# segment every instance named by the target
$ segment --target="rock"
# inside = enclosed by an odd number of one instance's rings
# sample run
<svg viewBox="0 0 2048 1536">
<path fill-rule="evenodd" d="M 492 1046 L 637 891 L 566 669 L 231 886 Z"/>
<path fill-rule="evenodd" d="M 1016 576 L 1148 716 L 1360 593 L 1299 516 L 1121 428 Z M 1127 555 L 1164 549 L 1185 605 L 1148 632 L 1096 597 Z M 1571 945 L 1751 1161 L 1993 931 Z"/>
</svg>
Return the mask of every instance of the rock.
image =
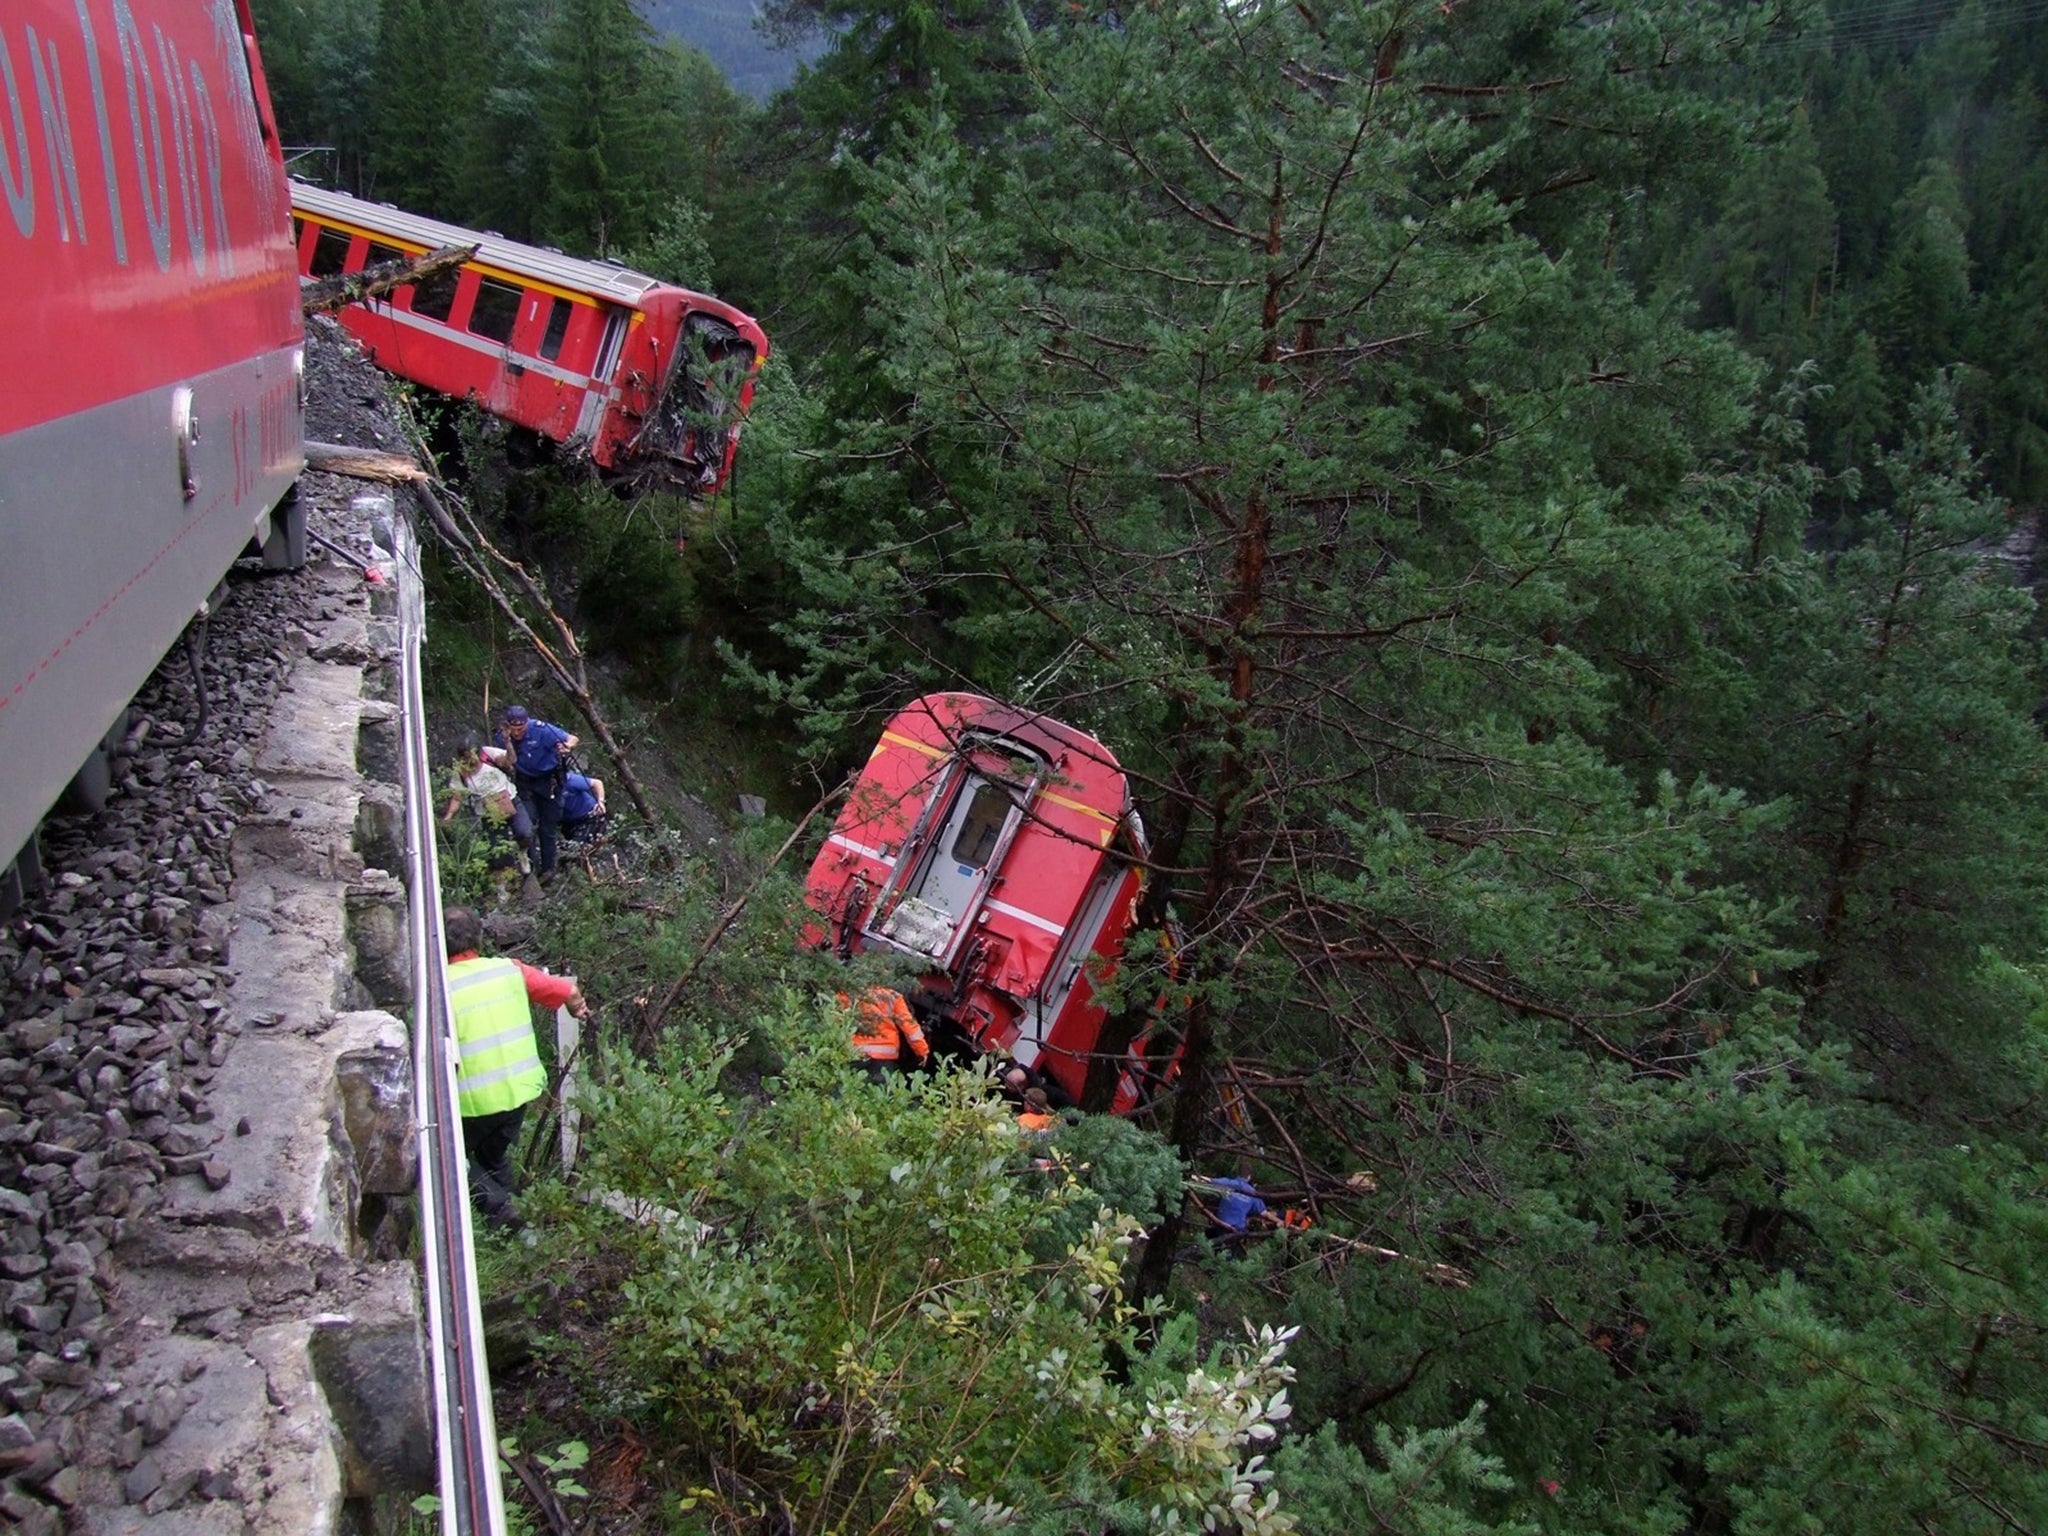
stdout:
<svg viewBox="0 0 2048 1536">
<path fill-rule="evenodd" d="M 57 1511 L 42 1502 L 24 1497 L 25 1508 L 20 1512 L 9 1511 L 15 1518 L 14 1530 L 20 1536 L 57 1536 L 61 1528 L 61 1517 Z"/>
<path fill-rule="evenodd" d="M 11 1026 L 9 1033 L 15 1047 L 21 1054 L 28 1055 L 43 1049 L 63 1036 L 65 1032 L 64 1020 L 55 1015 L 44 1015 L 20 1021 Z M 84 1012 L 88 1018 L 92 1010 L 89 1006 Z"/>
<path fill-rule="evenodd" d="M 52 1334 L 62 1329 L 66 1308 L 52 1304 L 34 1304 L 23 1302 L 16 1305 L 9 1314 L 11 1320 L 29 1333 Z"/>
<path fill-rule="evenodd" d="M 190 1127 L 177 1126 L 171 1129 L 157 1145 L 167 1158 L 203 1153 L 211 1141 L 210 1137 Z"/>
<path fill-rule="evenodd" d="M 0 1451 L 0 1475 L 11 1474 L 33 1469 L 47 1462 L 53 1462 L 58 1454 L 53 1440 L 37 1439 L 22 1445 Z"/>
<path fill-rule="evenodd" d="M 138 1116 L 151 1116 L 159 1114 L 169 1106 L 174 1095 L 167 1071 L 161 1061 L 152 1065 L 138 1082 L 130 1096 L 130 1106 Z"/>
<path fill-rule="evenodd" d="M 8 1480 L 0 1483 L 0 1517 L 18 1524 L 28 1518 L 33 1509 L 38 1507 L 37 1502 L 26 1494 L 16 1482 Z"/>
<path fill-rule="evenodd" d="M 17 1450 L 34 1443 L 37 1437 L 33 1429 L 17 1413 L 0 1418 L 0 1453 Z"/>
<path fill-rule="evenodd" d="M 128 1471 L 122 1482 L 123 1498 L 130 1503 L 141 1503 L 162 1486 L 162 1474 L 154 1456 L 146 1455 Z"/>
<path fill-rule="evenodd" d="M 225 1189 L 232 1180 L 232 1169 L 225 1161 L 217 1158 L 206 1161 L 199 1171 L 209 1190 L 219 1192 Z"/>
<path fill-rule="evenodd" d="M 76 1359 L 61 1359 L 45 1355 L 35 1356 L 30 1368 L 46 1385 L 79 1388 L 88 1385 L 94 1372 L 83 1350 Z"/>
<path fill-rule="evenodd" d="M 200 1471 L 192 1470 L 180 1474 L 166 1482 L 143 1501 L 144 1513 L 153 1517 L 163 1513 L 183 1500 L 193 1489 L 200 1479 Z"/>
<path fill-rule="evenodd" d="M 201 1497 L 209 1500 L 238 1502 L 240 1496 L 237 1482 L 232 1472 L 225 1470 L 211 1472 L 200 1481 L 197 1490 Z"/>
<path fill-rule="evenodd" d="M 42 1482 L 43 1491 L 57 1503 L 67 1508 L 76 1505 L 81 1494 L 82 1474 L 79 1468 L 74 1464 L 62 1468 Z"/>
</svg>

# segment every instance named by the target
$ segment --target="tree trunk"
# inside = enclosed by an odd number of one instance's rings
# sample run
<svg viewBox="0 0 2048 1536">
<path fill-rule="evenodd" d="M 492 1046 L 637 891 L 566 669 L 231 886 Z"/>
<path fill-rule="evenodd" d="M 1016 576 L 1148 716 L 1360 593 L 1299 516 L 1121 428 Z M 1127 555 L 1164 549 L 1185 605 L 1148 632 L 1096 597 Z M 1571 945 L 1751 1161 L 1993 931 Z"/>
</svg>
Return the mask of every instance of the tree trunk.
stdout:
<svg viewBox="0 0 2048 1536">
<path fill-rule="evenodd" d="M 311 316 L 384 296 L 399 288 L 462 266 L 477 255 L 478 246 L 446 246 L 413 258 L 382 262 L 355 273 L 336 274 L 301 287 L 302 314 Z"/>
</svg>

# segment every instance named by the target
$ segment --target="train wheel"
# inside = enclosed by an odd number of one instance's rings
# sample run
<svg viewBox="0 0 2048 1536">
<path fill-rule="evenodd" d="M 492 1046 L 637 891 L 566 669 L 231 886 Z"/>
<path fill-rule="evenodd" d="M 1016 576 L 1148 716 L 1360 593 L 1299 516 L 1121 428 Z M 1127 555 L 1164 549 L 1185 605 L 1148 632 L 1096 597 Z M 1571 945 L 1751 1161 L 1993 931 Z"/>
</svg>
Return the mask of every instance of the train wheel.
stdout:
<svg viewBox="0 0 2048 1536">
<path fill-rule="evenodd" d="M 115 752 L 125 738 L 131 713 L 124 707 L 104 737 L 74 775 L 60 799 L 59 806 L 68 811 L 95 815 L 105 806 L 113 785 Z"/>
<path fill-rule="evenodd" d="M 60 799 L 60 805 L 66 810 L 89 814 L 96 813 L 104 807 L 112 787 L 112 764 L 110 754 L 103 748 L 96 748 L 75 774 Z"/>
<path fill-rule="evenodd" d="M 301 497 L 298 485 L 294 483 L 270 514 L 270 532 L 262 547 L 262 563 L 265 570 L 296 571 L 305 563 L 308 551 L 307 509 Z"/>
</svg>

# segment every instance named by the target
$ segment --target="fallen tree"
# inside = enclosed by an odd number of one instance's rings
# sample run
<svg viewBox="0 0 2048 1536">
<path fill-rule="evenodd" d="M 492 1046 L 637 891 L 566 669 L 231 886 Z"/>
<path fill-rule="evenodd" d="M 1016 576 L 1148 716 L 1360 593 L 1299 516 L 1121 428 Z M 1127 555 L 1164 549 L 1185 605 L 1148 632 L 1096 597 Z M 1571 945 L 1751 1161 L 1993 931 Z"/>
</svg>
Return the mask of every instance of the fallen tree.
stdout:
<svg viewBox="0 0 2048 1536">
<path fill-rule="evenodd" d="M 382 297 L 403 286 L 419 283 L 446 271 L 458 268 L 476 256 L 477 245 L 442 247 L 415 257 L 380 262 L 354 273 L 339 274 L 315 280 L 301 289 L 302 313 L 308 316 L 330 312 L 350 304 Z"/>
</svg>

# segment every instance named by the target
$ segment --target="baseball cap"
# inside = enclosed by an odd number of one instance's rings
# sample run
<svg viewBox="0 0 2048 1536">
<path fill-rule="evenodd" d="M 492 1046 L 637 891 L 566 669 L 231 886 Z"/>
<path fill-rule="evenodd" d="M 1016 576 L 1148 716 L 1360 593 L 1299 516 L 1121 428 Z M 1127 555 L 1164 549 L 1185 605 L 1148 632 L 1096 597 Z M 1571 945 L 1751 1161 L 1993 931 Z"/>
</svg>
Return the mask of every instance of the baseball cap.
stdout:
<svg viewBox="0 0 2048 1536">
<path fill-rule="evenodd" d="M 506 708 L 503 717 L 505 723 L 527 723 L 530 718 L 529 712 L 525 707 L 515 704 Z"/>
</svg>

